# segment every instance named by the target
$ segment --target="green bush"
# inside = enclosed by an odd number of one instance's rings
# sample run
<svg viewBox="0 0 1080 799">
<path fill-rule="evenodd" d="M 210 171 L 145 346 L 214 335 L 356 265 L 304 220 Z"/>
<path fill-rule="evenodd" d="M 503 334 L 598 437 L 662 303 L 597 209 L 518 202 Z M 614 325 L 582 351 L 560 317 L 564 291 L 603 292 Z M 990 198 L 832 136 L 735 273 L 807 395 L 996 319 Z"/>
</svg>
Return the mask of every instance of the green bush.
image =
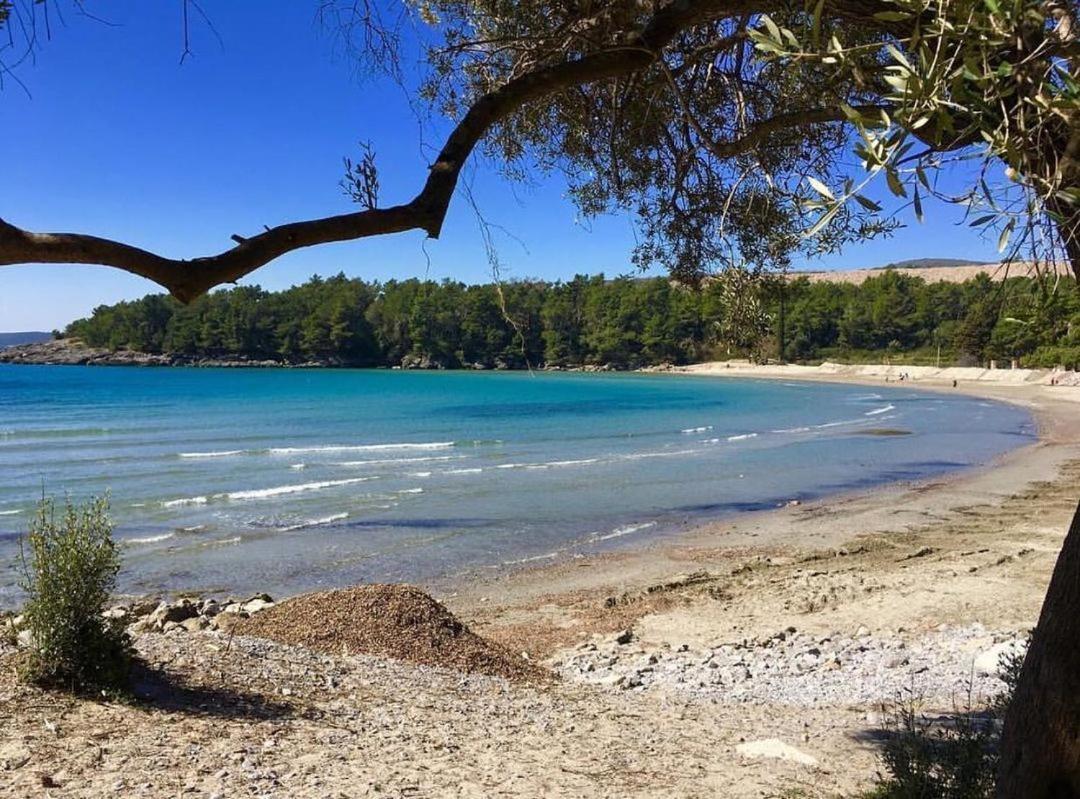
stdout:
<svg viewBox="0 0 1080 799">
<path fill-rule="evenodd" d="M 104 618 L 102 614 L 113 591 L 120 566 L 120 554 L 113 539 L 107 500 L 99 497 L 79 507 L 68 501 L 60 515 L 51 499 L 42 499 L 21 549 L 24 588 L 28 597 L 24 612 L 24 629 L 28 630 L 32 641 L 21 668 L 23 678 L 44 686 L 81 691 L 120 692 L 127 687 L 132 661 L 132 647 L 121 621 Z"/>
<path fill-rule="evenodd" d="M 959 711 L 945 723 L 931 720 L 920 714 L 913 702 L 901 703 L 887 721 L 884 731 L 888 736 L 883 755 L 888 776 L 883 778 L 874 790 L 864 795 L 864 799 L 993 799 L 998 763 L 998 752 L 1002 722 L 1017 687 L 1023 662 L 1023 655 L 1013 655 L 1003 661 L 1001 673 L 1006 689 L 990 699 L 987 709 L 980 712 L 969 707 Z"/>
</svg>

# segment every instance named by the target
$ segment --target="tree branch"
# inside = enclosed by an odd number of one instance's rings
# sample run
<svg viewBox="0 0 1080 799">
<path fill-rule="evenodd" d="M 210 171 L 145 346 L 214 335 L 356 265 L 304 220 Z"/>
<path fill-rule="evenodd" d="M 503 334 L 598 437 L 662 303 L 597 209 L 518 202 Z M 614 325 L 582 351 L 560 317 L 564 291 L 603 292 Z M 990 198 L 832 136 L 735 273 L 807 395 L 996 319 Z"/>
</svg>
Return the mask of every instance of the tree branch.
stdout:
<svg viewBox="0 0 1080 799">
<path fill-rule="evenodd" d="M 567 61 L 531 71 L 478 98 L 450 134 L 432 167 L 420 192 L 407 204 L 285 224 L 246 238 L 235 234 L 236 246 L 219 254 L 187 260 L 169 258 L 117 241 L 76 233 L 38 233 L 27 231 L 0 219 L 0 266 L 25 263 L 96 264 L 118 268 L 154 280 L 181 301 L 188 302 L 220 283 L 233 282 L 288 252 L 315 245 L 419 229 L 437 239 L 462 168 L 475 147 L 491 128 L 530 102 L 572 87 L 632 73 L 658 62 L 663 49 L 681 32 L 695 25 L 762 9 L 763 2 L 752 0 L 673 0 L 656 11 L 644 27 L 628 34 L 620 44 Z M 861 14 L 878 0 L 837 0 L 836 6 L 851 6 L 842 12 Z M 751 131 L 754 140 L 782 125 L 780 117 Z M 802 114 L 799 124 L 811 122 Z"/>
</svg>

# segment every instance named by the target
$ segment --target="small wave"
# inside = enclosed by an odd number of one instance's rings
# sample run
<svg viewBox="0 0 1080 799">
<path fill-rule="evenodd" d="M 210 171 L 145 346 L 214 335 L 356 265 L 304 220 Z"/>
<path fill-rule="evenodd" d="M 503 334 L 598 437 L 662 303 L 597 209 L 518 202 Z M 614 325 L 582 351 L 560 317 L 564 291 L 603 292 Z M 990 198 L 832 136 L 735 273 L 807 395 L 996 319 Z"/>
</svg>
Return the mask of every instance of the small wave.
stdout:
<svg viewBox="0 0 1080 799">
<path fill-rule="evenodd" d="M 703 433 L 713 429 L 712 425 L 704 426 L 684 429 L 679 432 L 684 434 L 688 434 Z"/>
<path fill-rule="evenodd" d="M 229 546 L 238 544 L 242 542 L 242 536 L 235 536 L 230 538 L 216 540 L 203 543 L 202 546 L 207 547 Z"/>
<path fill-rule="evenodd" d="M 420 478 L 426 478 L 432 475 L 432 471 L 423 471 L 419 472 L 413 472 L 405 474 L 407 477 Z"/>
<path fill-rule="evenodd" d="M 814 429 L 825 429 L 847 425 L 862 424 L 866 420 L 860 419 L 849 419 L 847 420 L 841 420 L 814 425 Z"/>
<path fill-rule="evenodd" d="M 16 515 L 22 513 L 22 511 L 18 509 L 13 510 L 8 510 L 0 511 L 0 516 L 9 516 Z"/>
<path fill-rule="evenodd" d="M 742 434 L 729 436 L 725 439 L 730 442 L 752 439 L 757 437 L 759 433 L 748 433 L 746 434 Z"/>
<path fill-rule="evenodd" d="M 424 492 L 424 489 L 420 487 L 415 487 L 417 488 L 403 489 L 397 492 L 399 494 L 419 494 Z"/>
<path fill-rule="evenodd" d="M 325 525 L 348 518 L 348 512 L 343 512 L 324 517 L 310 520 L 280 528 L 284 532 L 288 532 Z"/>
<path fill-rule="evenodd" d="M 868 416 L 873 416 L 888 412 L 895 409 L 895 405 L 889 404 L 887 406 L 867 412 L 863 415 Z"/>
<path fill-rule="evenodd" d="M 183 453 L 179 453 L 179 458 L 192 459 L 198 459 L 236 456 L 245 454 L 245 450 L 230 450 L 226 451 L 189 452 Z"/>
<path fill-rule="evenodd" d="M 215 495 L 215 497 L 231 500 L 256 500 L 289 494 L 313 491 L 329 488 L 355 484 L 375 479 L 375 477 L 360 477 L 347 479 L 322 481 L 302 484 L 296 484 L 280 486 L 269 488 L 238 491 Z"/>
<path fill-rule="evenodd" d="M 483 472 L 483 468 L 464 468 L 460 469 L 456 469 L 444 470 L 442 474 L 455 475 L 475 474 Z"/>
<path fill-rule="evenodd" d="M 194 505 L 201 505 L 206 504 L 210 499 L 206 496 L 194 496 L 196 497 L 183 498 L 162 502 L 162 507 L 168 508 L 179 507 Z"/>
<path fill-rule="evenodd" d="M 628 535 L 656 526 L 656 521 L 627 525 L 616 528 L 607 534 L 595 536 L 592 541 L 603 541 Z"/>
<path fill-rule="evenodd" d="M 586 465 L 600 462 L 596 457 L 589 459 L 555 461 L 527 465 L 526 468 L 531 469 L 540 469 L 557 468 L 581 465 Z"/>
<path fill-rule="evenodd" d="M 143 545 L 156 543 L 173 538 L 175 534 L 172 532 L 162 534 L 143 537 L 126 539 L 124 543 L 128 545 Z"/>
<path fill-rule="evenodd" d="M 192 526 L 182 527 L 179 529 L 183 532 L 188 533 L 198 532 L 207 529 L 206 525 L 194 525 Z"/>
<path fill-rule="evenodd" d="M 801 426 L 803 427 L 788 428 L 772 430 L 771 433 L 782 434 L 801 433 L 810 432 L 812 428 L 808 426 Z"/>
<path fill-rule="evenodd" d="M 272 455 L 289 454 L 331 452 L 397 451 L 420 450 L 433 450 L 446 449 L 454 447 L 454 442 L 426 442 L 424 443 L 397 443 L 358 445 L 329 445 L 306 447 L 294 447 L 272 448 L 267 451 Z"/>
<path fill-rule="evenodd" d="M 290 465 L 290 468 L 294 470 L 302 470 L 306 468 L 306 463 L 296 463 Z"/>
<path fill-rule="evenodd" d="M 505 566 L 510 565 L 516 565 L 550 559 L 556 558 L 559 554 L 559 552 L 553 552 L 545 554 L 505 561 L 503 561 L 501 565 Z"/>
<path fill-rule="evenodd" d="M 466 456 L 428 456 L 424 457 L 404 458 L 375 459 L 338 462 L 332 465 L 347 467 L 355 467 L 371 465 L 416 463 L 457 460 L 463 459 Z"/>
<path fill-rule="evenodd" d="M 502 469 L 525 468 L 530 464 L 518 463 L 506 463 L 504 464 L 499 464 L 494 468 Z"/>
<path fill-rule="evenodd" d="M 632 460 L 661 457 L 675 457 L 685 455 L 696 454 L 700 450 L 692 449 L 685 450 L 665 451 L 659 451 L 632 453 L 622 456 L 623 459 Z"/>
<path fill-rule="evenodd" d="M 870 394 L 855 396 L 852 399 L 855 401 L 868 401 L 879 400 L 883 399 L 882 395 L 874 393 Z"/>
</svg>

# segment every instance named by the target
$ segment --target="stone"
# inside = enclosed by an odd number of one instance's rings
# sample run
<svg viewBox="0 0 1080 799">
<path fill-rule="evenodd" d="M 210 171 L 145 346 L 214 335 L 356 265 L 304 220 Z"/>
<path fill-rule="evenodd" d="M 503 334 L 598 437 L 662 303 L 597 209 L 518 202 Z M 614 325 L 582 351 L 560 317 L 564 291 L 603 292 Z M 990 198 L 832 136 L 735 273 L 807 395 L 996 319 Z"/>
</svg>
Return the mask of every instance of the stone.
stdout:
<svg viewBox="0 0 1080 799">
<path fill-rule="evenodd" d="M 207 628 L 209 625 L 209 620 L 200 616 L 195 616 L 180 622 L 180 626 L 184 629 L 190 632 L 198 631 Z"/>
<path fill-rule="evenodd" d="M 242 609 L 246 614 L 254 614 L 274 606 L 274 601 L 266 600 L 262 596 L 252 598 L 243 604 Z"/>
<path fill-rule="evenodd" d="M 620 645 L 624 645 L 628 644 L 634 640 L 634 635 L 632 630 L 628 629 L 618 634 L 615 638 L 615 642 Z"/>
<path fill-rule="evenodd" d="M 170 623 L 177 623 L 198 615 L 197 609 L 193 603 L 185 599 L 173 604 L 163 602 L 149 615 L 148 619 L 156 628 L 164 630 L 165 626 Z"/>
<path fill-rule="evenodd" d="M 736 747 L 736 751 L 745 757 L 777 759 L 809 766 L 818 766 L 818 760 L 812 756 L 801 751 L 785 743 L 779 739 L 774 738 L 754 741 L 741 744 Z"/>
<path fill-rule="evenodd" d="M 1023 655 L 1026 651 L 1027 645 L 1025 641 L 1018 639 L 1000 643 L 982 652 L 974 658 L 973 668 L 977 674 L 992 676 L 999 676 L 1008 661 L 1014 657 Z"/>
</svg>

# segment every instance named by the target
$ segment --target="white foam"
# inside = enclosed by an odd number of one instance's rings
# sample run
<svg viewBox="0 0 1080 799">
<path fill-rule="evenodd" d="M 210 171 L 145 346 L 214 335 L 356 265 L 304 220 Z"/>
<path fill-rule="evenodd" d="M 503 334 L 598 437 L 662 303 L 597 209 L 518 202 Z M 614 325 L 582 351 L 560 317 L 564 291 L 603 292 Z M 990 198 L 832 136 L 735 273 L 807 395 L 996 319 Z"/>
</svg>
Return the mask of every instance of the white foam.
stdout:
<svg viewBox="0 0 1080 799">
<path fill-rule="evenodd" d="M 183 498 L 162 502 L 162 507 L 168 508 L 179 507 L 194 505 L 202 505 L 207 503 L 209 498 L 206 496 L 194 496 L 196 497 Z"/>
<path fill-rule="evenodd" d="M 546 554 L 527 557 L 519 559 L 505 561 L 500 565 L 515 565 L 550 559 L 557 557 L 560 552 L 552 552 Z"/>
<path fill-rule="evenodd" d="M 435 450 L 452 448 L 455 442 L 426 442 L 424 443 L 399 443 L 356 445 L 329 445 L 305 447 L 272 448 L 268 450 L 272 455 L 307 453 L 336 452 L 394 451 L 401 450 Z"/>
<path fill-rule="evenodd" d="M 628 525 L 616 528 L 609 533 L 603 535 L 599 535 L 593 538 L 594 541 L 602 541 L 620 537 L 631 534 L 656 526 L 656 521 Z"/>
<path fill-rule="evenodd" d="M 190 452 L 184 453 L 179 453 L 179 458 L 198 459 L 205 458 L 228 457 L 246 454 L 244 450 L 231 450 L 227 451 Z"/>
<path fill-rule="evenodd" d="M 296 463 L 290 465 L 290 468 L 294 470 L 302 470 L 306 468 L 306 463 Z"/>
<path fill-rule="evenodd" d="M 599 459 L 594 458 L 590 459 L 568 460 L 559 461 L 555 461 L 536 464 L 530 464 L 525 467 L 529 469 L 541 469 L 556 468 L 597 463 Z"/>
<path fill-rule="evenodd" d="M 759 435 L 756 433 L 747 433 L 749 434 L 744 434 L 728 436 L 726 440 L 730 442 L 752 439 L 757 437 Z"/>
<path fill-rule="evenodd" d="M 300 523 L 281 528 L 282 532 L 287 532 L 325 525 L 348 518 L 348 512 L 343 512 L 324 517 L 305 521 Z"/>
<path fill-rule="evenodd" d="M 238 491 L 215 495 L 215 497 L 231 500 L 255 500 L 296 493 L 315 491 L 323 489 L 355 484 L 375 479 L 377 477 L 362 477 L 338 480 L 330 480 L 300 484 L 285 485 L 268 488 Z"/>
<path fill-rule="evenodd" d="M 417 488 L 403 489 L 397 492 L 399 494 L 419 494 L 424 492 L 424 489 L 420 487 L 415 487 Z"/>
<path fill-rule="evenodd" d="M 528 464 L 520 463 L 507 463 L 503 464 L 498 464 L 495 468 L 503 469 L 524 468 L 528 466 Z"/>
<path fill-rule="evenodd" d="M 355 467 L 371 465 L 392 464 L 399 464 L 442 461 L 459 460 L 466 456 L 428 456 L 426 457 L 404 458 L 376 459 L 338 462 L 332 465 L 347 467 Z"/>
<path fill-rule="evenodd" d="M 454 475 L 460 475 L 481 473 L 484 469 L 480 468 L 463 468 L 461 469 L 456 469 L 444 470 L 443 474 Z"/>
<path fill-rule="evenodd" d="M 174 533 L 172 532 L 162 534 L 138 538 L 125 539 L 124 543 L 130 545 L 137 545 L 157 543 L 174 537 Z"/>
<path fill-rule="evenodd" d="M 868 416 L 873 416 L 888 412 L 892 410 L 895 410 L 895 406 L 891 404 L 887 405 L 887 406 L 867 412 L 863 415 Z"/>
<path fill-rule="evenodd" d="M 703 433 L 713 429 L 713 425 L 708 426 L 704 426 L 684 429 L 680 433 L 687 434 Z"/>
<path fill-rule="evenodd" d="M 803 426 L 801 427 L 789 428 L 772 430 L 771 432 L 779 434 L 801 433 L 810 432 L 812 428 L 808 426 Z"/>
<path fill-rule="evenodd" d="M 13 510 L 8 510 L 0 511 L 0 516 L 7 516 L 16 515 L 22 513 L 22 511 L 18 509 Z"/>
<path fill-rule="evenodd" d="M 661 451 L 633 453 L 622 456 L 623 459 L 632 460 L 660 457 L 674 457 L 684 455 L 696 454 L 700 450 L 690 449 L 685 450 Z"/>
</svg>

